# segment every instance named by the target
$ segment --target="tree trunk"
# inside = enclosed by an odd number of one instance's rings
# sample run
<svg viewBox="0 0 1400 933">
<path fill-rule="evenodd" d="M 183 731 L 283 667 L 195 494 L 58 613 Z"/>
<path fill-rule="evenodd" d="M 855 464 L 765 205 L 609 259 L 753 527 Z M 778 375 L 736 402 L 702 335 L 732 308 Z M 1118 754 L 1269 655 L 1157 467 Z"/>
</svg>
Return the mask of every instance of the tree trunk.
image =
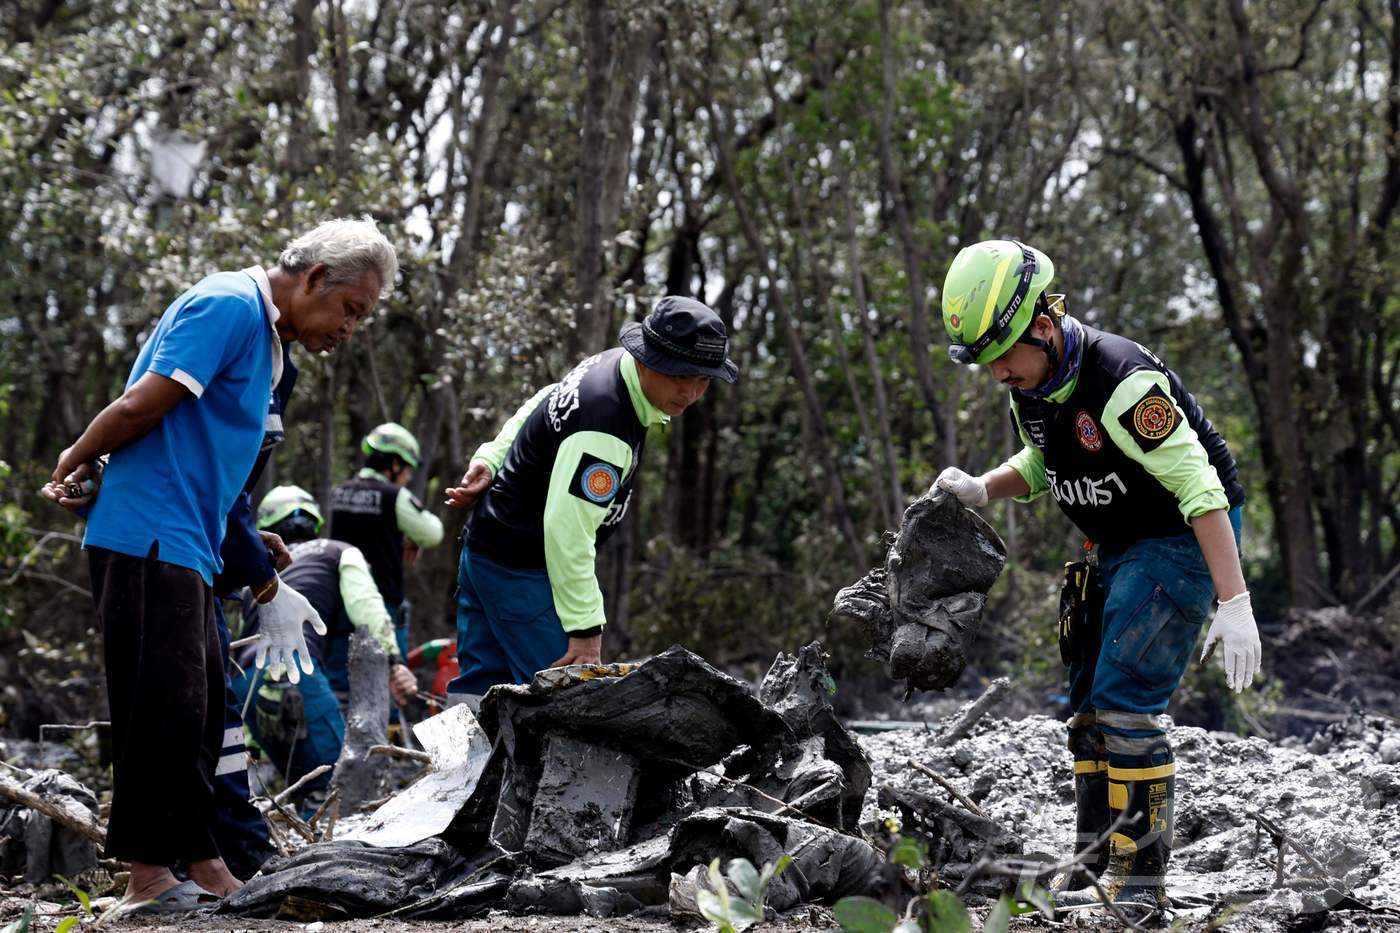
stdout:
<svg viewBox="0 0 1400 933">
<path fill-rule="evenodd" d="M 610 71 L 612 18 L 609 14 L 608 0 L 586 0 L 584 14 L 584 51 L 586 82 L 581 110 L 582 124 L 576 197 L 577 231 L 575 270 L 576 329 L 571 350 L 574 358 L 603 350 L 606 311 L 603 307 L 604 210 L 603 205 L 607 159 L 607 140 L 606 108 Z"/>
<path fill-rule="evenodd" d="M 883 94 L 878 136 L 881 169 L 902 250 L 910 301 L 910 332 L 911 352 L 920 391 L 931 418 L 935 437 L 942 441 L 944 463 L 958 463 L 958 448 L 955 424 L 944 412 L 938 398 L 933 375 L 925 288 L 922 276 L 921 261 L 915 241 L 910 208 L 903 192 L 892 142 L 895 90 L 895 69 L 889 21 L 889 0 L 879 0 L 883 81 Z"/>
<path fill-rule="evenodd" d="M 898 457 L 894 447 L 883 369 L 875 339 L 876 331 L 873 312 L 868 303 L 863 266 L 863 261 L 849 188 L 849 172 L 838 153 L 836 157 L 838 168 L 837 187 L 841 198 L 847 244 L 847 260 L 852 274 L 852 290 L 861 327 L 866 365 L 870 373 L 874 396 L 879 442 L 884 461 L 890 507 L 885 519 L 888 528 L 898 528 L 902 519 L 905 497 L 900 478 Z"/>
<path fill-rule="evenodd" d="M 733 166 L 731 130 L 711 96 L 705 103 L 710 116 L 719 162 L 745 238 L 769 284 L 767 292 L 774 315 L 784 335 L 794 376 L 799 386 L 814 437 L 813 446 L 826 479 L 832 512 L 837 528 L 846 544 L 850 558 L 857 567 L 867 561 L 849 512 L 840 469 L 834 454 L 834 446 L 825 426 L 824 410 L 815 388 L 800 335 L 787 309 L 779 284 L 780 278 L 748 209 Z"/>
</svg>

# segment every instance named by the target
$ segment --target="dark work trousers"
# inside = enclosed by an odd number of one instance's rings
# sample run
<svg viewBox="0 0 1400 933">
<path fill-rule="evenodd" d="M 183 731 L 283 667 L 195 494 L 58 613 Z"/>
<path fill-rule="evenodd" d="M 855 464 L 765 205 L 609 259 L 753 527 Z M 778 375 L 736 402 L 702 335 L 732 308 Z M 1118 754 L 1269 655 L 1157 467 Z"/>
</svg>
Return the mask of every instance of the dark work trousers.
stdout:
<svg viewBox="0 0 1400 933">
<path fill-rule="evenodd" d="M 213 802 L 212 780 L 224 737 L 224 676 L 211 589 L 196 571 L 158 560 L 158 542 L 144 559 L 94 547 L 88 549 L 93 596 L 103 636 L 112 743 L 113 795 L 105 848 L 106 857 L 154 865 L 185 863 L 217 857 L 220 853 L 211 830 Z"/>
<path fill-rule="evenodd" d="M 220 601 L 215 599 L 215 619 L 220 645 L 220 656 L 223 662 L 224 730 L 221 750 L 213 781 L 215 803 L 212 830 L 219 849 L 230 871 L 241 880 L 251 877 L 275 852 L 270 843 L 267 826 L 261 812 L 251 804 L 246 750 L 244 742 L 241 701 L 232 688 L 230 667 L 229 632 Z"/>
</svg>

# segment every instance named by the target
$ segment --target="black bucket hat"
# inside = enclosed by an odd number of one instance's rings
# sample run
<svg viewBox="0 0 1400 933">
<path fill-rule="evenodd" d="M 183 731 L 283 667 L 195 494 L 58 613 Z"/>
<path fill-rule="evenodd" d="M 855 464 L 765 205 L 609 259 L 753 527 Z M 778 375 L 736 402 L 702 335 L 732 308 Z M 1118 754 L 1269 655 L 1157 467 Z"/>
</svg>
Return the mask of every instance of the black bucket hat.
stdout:
<svg viewBox="0 0 1400 933">
<path fill-rule="evenodd" d="M 710 376 L 732 384 L 737 381 L 738 367 L 727 356 L 727 331 L 719 315 L 701 302 L 681 296 L 667 296 L 658 300 L 644 321 L 626 323 L 620 331 L 620 342 L 631 355 L 651 369 L 669 376 Z"/>
</svg>

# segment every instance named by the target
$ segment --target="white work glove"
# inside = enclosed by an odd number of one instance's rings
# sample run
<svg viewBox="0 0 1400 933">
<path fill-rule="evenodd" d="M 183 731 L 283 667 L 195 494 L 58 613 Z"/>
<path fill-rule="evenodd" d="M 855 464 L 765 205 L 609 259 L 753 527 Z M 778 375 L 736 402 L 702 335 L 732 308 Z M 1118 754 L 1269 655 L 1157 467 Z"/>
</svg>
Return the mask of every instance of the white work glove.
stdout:
<svg viewBox="0 0 1400 933">
<path fill-rule="evenodd" d="M 270 657 L 276 669 L 280 664 L 286 671 L 291 684 L 299 683 L 300 675 L 294 660 L 299 662 L 302 671 L 309 675 L 314 673 L 314 667 L 303 634 L 303 623 L 310 623 L 317 634 L 324 635 L 327 630 L 317 611 L 304 596 L 279 578 L 277 593 L 268 603 L 258 605 L 259 631 L 261 636 L 256 651 L 255 662 L 257 668 L 263 668 Z"/>
<path fill-rule="evenodd" d="M 1237 692 L 1247 688 L 1259 672 L 1261 664 L 1261 645 L 1248 591 L 1219 604 L 1207 634 L 1201 658 L 1202 663 L 1206 661 L 1215 642 L 1220 641 L 1223 646 L 1222 662 L 1228 687 Z"/>
<path fill-rule="evenodd" d="M 964 506 L 973 507 L 985 506 L 989 500 L 986 483 L 978 477 L 974 477 L 955 467 L 948 467 L 941 472 L 930 489 L 930 493 L 939 488 L 946 490 L 954 495 Z"/>
</svg>

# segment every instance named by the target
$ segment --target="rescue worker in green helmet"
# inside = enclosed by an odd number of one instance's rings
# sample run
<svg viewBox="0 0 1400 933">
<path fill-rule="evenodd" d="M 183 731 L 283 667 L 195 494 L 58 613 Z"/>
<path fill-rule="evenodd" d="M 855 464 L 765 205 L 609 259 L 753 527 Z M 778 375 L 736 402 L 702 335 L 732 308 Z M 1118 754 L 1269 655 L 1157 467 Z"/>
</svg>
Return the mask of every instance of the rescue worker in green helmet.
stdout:
<svg viewBox="0 0 1400 933">
<path fill-rule="evenodd" d="M 1067 740 L 1074 759 L 1078 851 L 1099 837 L 1125 811 L 1129 818 L 1090 865 L 1115 900 L 1152 913 L 1167 906 L 1164 883 L 1175 817 L 1175 760 L 1169 739 L 1159 720 L 1187 667 L 1200 629 L 1218 600 L 1201 655 L 1203 661 L 1219 643 L 1228 687 L 1243 691 L 1260 672 L 1260 641 L 1239 559 L 1240 509 L 1244 496 L 1233 455 L 1179 377 L 1148 349 L 1129 339 L 1090 327 L 1066 313 L 1064 295 L 1047 293 L 1056 269 L 1047 254 L 1015 240 L 990 240 L 962 248 L 949 267 L 942 293 L 942 310 L 953 362 L 983 366 L 1010 391 L 1010 416 L 1023 448 L 1002 464 L 977 477 L 948 466 L 934 482 L 971 508 L 1007 497 L 1027 503 L 1048 493 L 1092 544 L 1096 566 L 1078 565 L 1072 623 L 1060 646 L 1068 669 L 1072 708 Z M 1057 903 L 1064 905 L 1098 900 L 1083 877 L 1063 879 Z"/>
<path fill-rule="evenodd" d="M 349 689 L 347 662 L 351 629 L 364 628 L 381 644 L 390 660 L 389 693 L 397 705 L 416 693 L 416 682 L 400 656 L 387 610 L 361 551 L 346 542 L 317 537 L 324 522 L 317 501 L 305 490 L 292 484 L 271 489 L 257 506 L 257 529 L 278 534 L 287 545 L 293 561 L 281 576 L 310 602 L 326 625 L 322 634 L 305 625 L 297 651 L 312 664 L 312 673 L 292 684 L 282 671 L 296 663 L 289 657 L 272 657 L 261 671 L 252 664 L 259 642 L 245 647 L 237 659 L 244 672 L 234 678 L 234 690 L 242 704 L 250 691 L 256 692 L 252 712 L 245 722 L 255 741 L 270 757 L 289 784 L 323 764 L 335 765 L 343 745 L 345 728 L 343 708 Z M 315 810 L 328 789 L 332 775 L 328 773 L 304 786 L 298 799 L 304 814 Z M 259 604 L 244 590 L 242 638 L 260 631 Z"/>
<path fill-rule="evenodd" d="M 437 546 L 443 538 L 443 524 L 406 488 L 420 464 L 420 447 L 414 435 L 396 422 L 378 425 L 363 438 L 360 447 L 366 457 L 364 465 L 355 477 L 335 487 L 332 493 L 330 537 L 357 546 L 364 554 L 393 621 L 401 656 L 408 657 L 409 625 L 404 610 L 404 568 L 414 564 L 421 549 Z"/>
</svg>

